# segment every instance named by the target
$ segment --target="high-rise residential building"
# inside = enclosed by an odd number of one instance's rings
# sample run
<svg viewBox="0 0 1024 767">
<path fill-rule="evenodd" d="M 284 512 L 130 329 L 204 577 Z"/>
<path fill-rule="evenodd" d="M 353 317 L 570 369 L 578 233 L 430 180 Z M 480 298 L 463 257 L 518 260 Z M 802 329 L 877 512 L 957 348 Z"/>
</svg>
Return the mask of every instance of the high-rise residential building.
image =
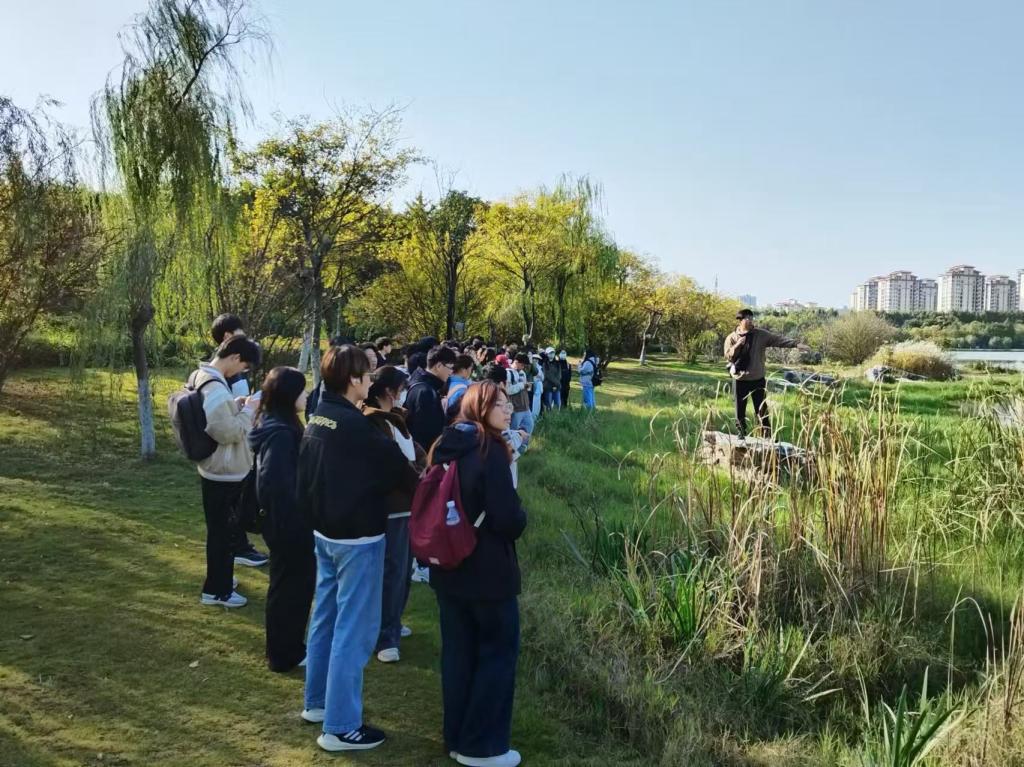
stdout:
<svg viewBox="0 0 1024 767">
<path fill-rule="evenodd" d="M 747 308 L 757 308 L 757 298 L 753 295 L 745 294 L 737 296 L 737 300 Z"/>
<path fill-rule="evenodd" d="M 1024 311 L 1024 269 L 1019 269 L 1017 273 L 1017 294 L 1018 300 L 1017 311 Z"/>
<path fill-rule="evenodd" d="M 1000 312 L 1007 312 L 1016 311 L 1018 307 L 1018 283 L 1005 275 L 995 275 L 989 277 L 985 280 L 984 295 L 984 305 L 985 311 Z"/>
<path fill-rule="evenodd" d="M 877 310 L 878 304 L 878 288 L 881 277 L 874 277 L 857 286 L 851 298 L 851 309 L 855 311 L 873 310 Z"/>
<path fill-rule="evenodd" d="M 916 311 L 919 303 L 918 291 L 919 281 L 915 275 L 908 271 L 896 271 L 878 279 L 877 286 L 877 300 L 876 309 L 883 312 L 906 313 Z"/>
<path fill-rule="evenodd" d="M 938 293 L 937 312 L 956 312 L 979 313 L 984 312 L 985 300 L 985 277 L 971 265 L 959 265 L 950 268 L 940 276 Z"/>
<path fill-rule="evenodd" d="M 938 285 L 936 281 L 932 279 L 920 279 L 918 285 L 918 295 L 916 311 L 929 312 L 933 312 L 937 311 Z"/>
</svg>

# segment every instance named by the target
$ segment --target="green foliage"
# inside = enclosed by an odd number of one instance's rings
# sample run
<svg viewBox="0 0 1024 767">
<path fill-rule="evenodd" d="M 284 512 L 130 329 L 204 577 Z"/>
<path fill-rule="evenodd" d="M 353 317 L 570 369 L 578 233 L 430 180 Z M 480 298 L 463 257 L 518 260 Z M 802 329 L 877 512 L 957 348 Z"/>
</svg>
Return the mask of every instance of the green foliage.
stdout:
<svg viewBox="0 0 1024 767">
<path fill-rule="evenodd" d="M 32 112 L 20 109 L 5 97 L 0 97 L 0 392 L 25 340 L 39 317 L 47 312 L 76 307 L 96 281 L 95 263 L 101 251 L 101 235 L 95 202 L 80 185 L 76 171 L 77 141 L 67 129 L 50 121 L 42 107 Z"/>
<path fill-rule="evenodd" d="M 942 741 L 950 736 L 964 718 L 962 708 L 953 705 L 944 698 L 929 698 L 928 693 L 928 673 L 926 669 L 916 710 L 912 710 L 906 684 L 898 697 L 895 709 L 884 702 L 880 703 L 878 715 L 873 715 L 869 704 L 866 690 L 862 689 L 862 703 L 866 729 L 868 736 L 860 757 L 861 767 L 914 767 L 923 763 L 927 757 Z"/>
</svg>

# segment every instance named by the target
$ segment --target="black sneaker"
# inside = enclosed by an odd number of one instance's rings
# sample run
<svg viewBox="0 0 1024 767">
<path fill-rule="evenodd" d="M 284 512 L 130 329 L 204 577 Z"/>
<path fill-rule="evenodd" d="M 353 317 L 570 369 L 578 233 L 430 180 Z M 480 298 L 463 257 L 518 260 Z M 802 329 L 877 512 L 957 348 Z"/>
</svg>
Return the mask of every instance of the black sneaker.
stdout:
<svg viewBox="0 0 1024 767">
<path fill-rule="evenodd" d="M 383 731 L 364 725 L 357 729 L 343 734 L 322 733 L 317 739 L 318 745 L 323 749 L 331 752 L 355 750 L 369 750 L 381 745 L 386 739 Z"/>
<path fill-rule="evenodd" d="M 240 565 L 251 567 L 260 567 L 266 565 L 269 560 L 268 556 L 260 552 L 253 547 L 244 552 L 236 553 L 234 557 L 234 563 Z"/>
</svg>

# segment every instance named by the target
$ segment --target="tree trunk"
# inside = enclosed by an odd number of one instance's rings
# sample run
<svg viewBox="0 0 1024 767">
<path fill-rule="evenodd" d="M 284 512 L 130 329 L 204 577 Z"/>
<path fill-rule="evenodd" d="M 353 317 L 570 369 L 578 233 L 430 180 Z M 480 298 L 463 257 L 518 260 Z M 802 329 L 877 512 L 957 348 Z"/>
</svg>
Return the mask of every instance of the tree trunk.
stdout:
<svg viewBox="0 0 1024 767">
<path fill-rule="evenodd" d="M 131 322 L 130 332 L 133 362 L 137 381 L 137 403 L 140 431 L 140 457 L 144 460 L 152 460 L 156 454 L 156 446 L 154 422 L 152 391 L 150 383 L 148 363 L 145 346 L 145 333 L 154 313 L 152 306 L 149 303 L 135 312 Z"/>
<path fill-rule="evenodd" d="M 447 294 L 446 299 L 446 312 L 445 339 L 449 339 L 454 338 L 454 330 L 456 306 L 457 276 L 457 272 L 455 268 L 449 268 L 447 276 L 446 287 Z"/>
<path fill-rule="evenodd" d="M 309 368 L 312 336 L 312 324 L 307 315 L 307 320 L 304 324 L 303 338 L 297 367 L 302 373 L 306 373 Z"/>
<path fill-rule="evenodd" d="M 314 387 L 318 387 L 320 383 L 320 342 L 322 331 L 323 309 L 323 297 L 324 287 L 319 268 L 314 275 L 311 316 L 310 335 L 310 348 L 309 361 L 312 368 L 313 382 Z"/>
</svg>

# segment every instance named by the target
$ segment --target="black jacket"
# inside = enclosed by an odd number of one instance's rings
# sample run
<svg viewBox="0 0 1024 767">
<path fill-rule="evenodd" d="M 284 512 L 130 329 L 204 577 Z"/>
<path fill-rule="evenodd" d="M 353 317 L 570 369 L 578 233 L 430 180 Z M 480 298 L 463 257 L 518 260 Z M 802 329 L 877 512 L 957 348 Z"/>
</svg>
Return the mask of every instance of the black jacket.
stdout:
<svg viewBox="0 0 1024 767">
<path fill-rule="evenodd" d="M 424 369 L 419 369 L 410 378 L 409 388 L 404 407 L 407 411 L 406 422 L 414 441 L 428 451 L 440 435 L 446 424 L 446 419 L 442 404 L 442 391 L 445 385 L 438 377 Z"/>
<path fill-rule="evenodd" d="M 297 499 L 298 491 L 297 478 L 299 447 L 302 433 L 286 422 L 273 416 L 264 418 L 249 434 L 249 443 L 257 462 L 256 485 L 257 496 L 260 506 L 267 514 L 263 534 L 271 546 L 311 542 L 311 529 L 307 519 L 297 511 Z"/>
<path fill-rule="evenodd" d="M 477 544 L 472 554 L 452 571 L 431 567 L 430 585 L 439 592 L 459 599 L 485 601 L 509 599 L 518 595 L 521 589 L 521 578 L 515 543 L 526 527 L 527 517 L 512 482 L 509 460 L 504 442 L 490 437 L 485 456 L 481 456 L 475 426 L 463 423 L 446 428 L 434 451 L 434 463 L 445 463 L 457 460 L 464 512 L 474 522 L 482 511 L 487 512 L 477 532 Z"/>
<path fill-rule="evenodd" d="M 394 440 L 386 438 L 348 399 L 329 391 L 323 391 L 316 411 L 307 426 L 299 451 L 298 478 L 298 504 L 313 528 L 328 538 L 353 539 L 381 535 L 386 531 L 388 510 L 383 497 L 397 488 L 414 488 L 418 477 Z"/>
</svg>

